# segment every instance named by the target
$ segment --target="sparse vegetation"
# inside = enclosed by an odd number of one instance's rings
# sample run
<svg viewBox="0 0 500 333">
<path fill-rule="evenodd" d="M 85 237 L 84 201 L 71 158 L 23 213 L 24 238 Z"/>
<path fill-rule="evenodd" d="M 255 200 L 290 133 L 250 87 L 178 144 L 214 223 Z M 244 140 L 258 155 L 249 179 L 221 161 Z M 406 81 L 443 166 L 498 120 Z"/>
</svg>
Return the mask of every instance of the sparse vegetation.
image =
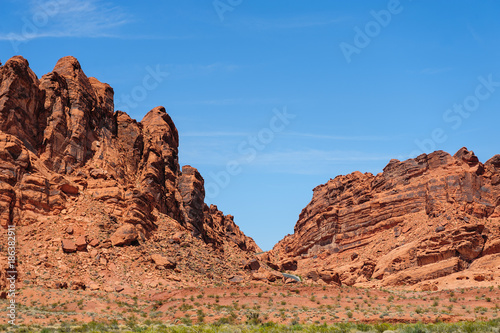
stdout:
<svg viewBox="0 0 500 333">
<path fill-rule="evenodd" d="M 229 332 L 234 330 L 242 332 L 266 331 L 279 332 L 286 330 L 284 325 L 292 325 L 294 331 L 317 332 L 343 332 L 368 331 L 377 332 L 384 327 L 382 323 L 392 323 L 404 320 L 433 323 L 447 317 L 470 318 L 486 323 L 490 320 L 498 320 L 500 290 L 487 287 L 451 291 L 418 291 L 375 289 L 366 289 L 346 286 L 342 287 L 306 285 L 267 285 L 242 284 L 237 286 L 219 285 L 205 289 L 207 293 L 202 293 L 196 288 L 175 288 L 160 299 L 149 299 L 139 292 L 125 294 L 100 292 L 92 294 L 79 291 L 39 289 L 36 294 L 44 298 L 24 298 L 20 310 L 22 317 L 21 323 L 37 323 L 41 326 L 25 327 L 25 331 L 38 332 L 45 328 L 44 332 L 69 331 L 91 332 L 98 331 L 118 331 L 122 330 L 152 332 Z M 434 327 L 430 324 L 412 325 L 391 325 L 393 332 L 414 332 L 423 329 L 427 332 L 480 332 L 475 325 L 461 326 L 457 323 Z M 91 326 L 76 323 L 83 313 L 100 325 Z M 110 329 L 106 324 L 116 319 L 116 328 Z M 342 327 L 339 323 L 350 323 Z M 484 327 L 495 327 L 492 323 Z M 61 328 L 60 323 L 67 323 Z"/>
<path fill-rule="evenodd" d="M 298 317 L 294 317 L 288 325 L 280 325 L 271 321 L 263 322 L 259 313 L 253 312 L 248 314 L 248 319 L 245 324 L 236 324 L 234 315 L 220 318 L 216 323 L 194 325 L 191 317 L 182 317 L 179 325 L 171 326 L 161 322 L 149 321 L 139 325 L 134 318 L 130 318 L 125 326 L 113 321 L 107 323 L 94 321 L 84 324 L 80 324 L 65 322 L 45 327 L 35 325 L 19 327 L 18 331 L 25 332 L 130 332 L 131 330 L 135 332 L 162 333 L 206 333 L 225 332 L 260 333 L 271 332 L 275 333 L 286 332 L 382 332 L 388 331 L 406 333 L 462 332 L 466 333 L 498 332 L 499 320 L 473 322 L 469 321 L 456 323 L 444 323 L 440 322 L 427 324 L 420 323 L 412 324 L 393 324 L 382 322 L 374 324 L 342 322 L 331 325 L 322 324 L 318 320 L 310 324 L 303 324 Z M 7 329 L 7 325 L 0 325 L 2 331 Z"/>
</svg>

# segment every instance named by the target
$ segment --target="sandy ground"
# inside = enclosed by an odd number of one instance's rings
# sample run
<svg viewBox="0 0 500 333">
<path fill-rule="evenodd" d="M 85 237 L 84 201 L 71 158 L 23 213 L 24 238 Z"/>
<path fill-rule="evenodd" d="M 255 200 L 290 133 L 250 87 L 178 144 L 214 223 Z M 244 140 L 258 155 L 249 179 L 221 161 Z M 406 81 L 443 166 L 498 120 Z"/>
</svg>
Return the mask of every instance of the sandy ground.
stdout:
<svg viewBox="0 0 500 333">
<path fill-rule="evenodd" d="M 93 321 L 126 323 L 133 320 L 138 323 L 151 322 L 196 324 L 201 322 L 210 323 L 214 322 L 243 323 L 250 319 L 256 322 L 295 323 L 328 323 L 341 322 L 346 320 L 371 323 L 380 321 L 389 322 L 424 322 L 445 321 L 450 322 L 481 319 L 485 320 L 497 318 L 500 301 L 500 288 L 491 286 L 435 291 L 416 291 L 327 286 L 310 286 L 302 284 L 244 284 L 240 285 L 218 285 L 195 288 L 171 288 L 164 290 L 140 292 L 129 289 L 118 292 L 58 289 L 45 289 L 37 287 L 26 287 L 20 290 L 17 298 L 16 319 L 17 324 L 56 324 L 64 322 L 86 322 Z M 0 312 L 6 324 L 8 300 L 0 300 Z"/>
</svg>

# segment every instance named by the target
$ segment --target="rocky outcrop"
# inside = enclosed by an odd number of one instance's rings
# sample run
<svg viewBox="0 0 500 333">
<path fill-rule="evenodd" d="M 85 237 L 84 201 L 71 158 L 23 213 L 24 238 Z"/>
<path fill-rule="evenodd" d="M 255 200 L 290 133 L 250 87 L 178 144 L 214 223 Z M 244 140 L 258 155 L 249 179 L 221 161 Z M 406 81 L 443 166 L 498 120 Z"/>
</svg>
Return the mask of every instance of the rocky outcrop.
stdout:
<svg viewBox="0 0 500 333">
<path fill-rule="evenodd" d="M 107 84 L 86 76 L 79 63 L 74 57 L 64 57 L 58 61 L 53 71 L 38 79 L 24 58 L 16 56 L 0 67 L 0 225 L 5 228 L 10 224 L 28 226 L 38 223 L 43 217 L 56 216 L 72 221 L 73 217 L 67 216 L 68 209 L 84 201 L 90 206 L 92 202 L 100 204 L 103 220 L 99 223 L 91 221 L 87 229 L 95 225 L 94 245 L 102 247 L 136 245 L 153 239 L 162 222 L 157 217 L 167 216 L 176 223 L 177 230 L 184 230 L 221 251 L 225 244 L 232 244 L 245 253 L 259 249 L 253 240 L 245 236 L 233 222 L 233 218 L 204 203 L 204 180 L 196 169 L 186 165 L 181 172 L 178 160 L 179 135 L 171 118 L 162 106 L 150 110 L 139 123 L 123 112 L 114 110 L 113 89 Z M 62 241 L 62 250 L 68 253 L 87 250 L 86 238 L 75 234 L 75 238 Z M 67 227 L 61 224 L 61 231 Z"/>
<path fill-rule="evenodd" d="M 0 67 L 0 109 L 0 131 L 5 134 L 9 134 L 23 141 L 23 145 L 31 150 L 35 150 L 37 146 L 37 142 L 43 134 L 46 120 L 43 113 L 44 103 L 44 93 L 39 87 L 40 83 L 34 72 L 30 69 L 27 61 L 23 58 L 19 56 L 15 56 L 7 61 L 4 66 Z"/>
<path fill-rule="evenodd" d="M 458 271 L 466 270 L 473 261 L 482 256 L 498 252 L 500 200 L 500 155 L 496 155 L 483 165 L 472 152 L 463 147 L 453 156 L 441 151 L 404 161 L 392 160 L 379 175 L 357 172 L 344 176 L 339 176 L 314 189 L 312 201 L 301 212 L 293 234 L 286 237 L 276 245 L 268 256 L 268 261 L 286 270 L 290 270 L 290 259 L 298 262 L 296 269 L 316 277 L 318 269 L 327 269 L 339 275 L 341 281 L 348 284 L 363 283 L 372 279 L 379 280 L 386 284 L 409 284 L 448 275 Z M 366 262 L 372 263 L 370 270 L 362 269 Z M 416 278 L 413 272 L 417 268 L 420 278 Z M 419 274 L 427 269 L 429 274 Z"/>
<path fill-rule="evenodd" d="M 203 211 L 205 203 L 204 202 L 205 197 L 204 180 L 200 173 L 194 168 L 190 166 L 184 166 L 182 169 L 182 174 L 179 180 L 178 186 L 182 199 L 185 215 L 184 220 L 191 231 L 198 235 L 203 233 L 205 216 Z"/>
<path fill-rule="evenodd" d="M 215 247 L 219 244 L 222 235 L 227 238 L 241 250 L 250 252 L 252 253 L 261 252 L 261 250 L 255 242 L 251 238 L 243 236 L 245 235 L 235 223 L 233 215 L 225 215 L 214 205 L 207 206 L 206 204 L 204 207 L 205 225 L 204 223 L 205 231 L 207 236 Z"/>
</svg>

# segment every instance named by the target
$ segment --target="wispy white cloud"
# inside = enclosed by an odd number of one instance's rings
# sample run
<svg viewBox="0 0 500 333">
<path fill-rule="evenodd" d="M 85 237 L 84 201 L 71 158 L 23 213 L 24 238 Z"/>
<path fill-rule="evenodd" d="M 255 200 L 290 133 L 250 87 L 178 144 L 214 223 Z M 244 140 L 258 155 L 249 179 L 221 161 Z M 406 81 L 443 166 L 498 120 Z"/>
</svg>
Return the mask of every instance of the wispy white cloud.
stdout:
<svg viewBox="0 0 500 333">
<path fill-rule="evenodd" d="M 186 102 L 186 104 L 211 105 L 217 106 L 228 105 L 244 104 L 244 99 L 234 99 L 228 98 L 226 99 L 213 99 L 209 100 L 191 101 Z"/>
<path fill-rule="evenodd" d="M 425 68 L 419 71 L 421 72 L 418 73 L 426 75 L 431 75 L 438 74 L 450 71 L 454 69 L 451 67 L 439 67 L 435 68 Z"/>
<path fill-rule="evenodd" d="M 353 135 L 355 136 L 343 135 L 333 135 L 319 134 L 309 133 L 291 132 L 282 134 L 288 136 L 309 138 L 316 139 L 320 139 L 340 141 L 387 141 L 394 140 L 394 137 L 384 136 L 359 136 Z"/>
<path fill-rule="evenodd" d="M 418 69 L 410 69 L 406 70 L 406 73 L 413 75 L 434 75 L 452 71 L 455 69 L 452 67 L 442 66 L 444 67 L 429 67 Z"/>
<path fill-rule="evenodd" d="M 100 37 L 110 37 L 119 38 L 121 37 L 116 28 L 120 27 L 132 21 L 132 16 L 126 12 L 123 8 L 101 0 L 31 0 L 24 24 L 18 31 L 0 32 L 0 40 L 22 41 L 22 42 L 40 38 L 83 37 L 95 38 Z"/>
<path fill-rule="evenodd" d="M 192 165 L 202 165 L 224 169 L 229 161 L 238 161 L 245 170 L 249 171 L 253 170 L 262 173 L 279 173 L 311 175 L 312 174 L 328 174 L 334 168 L 340 165 L 353 165 L 352 171 L 357 170 L 364 165 L 373 163 L 383 165 L 391 159 L 391 156 L 368 152 L 358 151 L 303 149 L 280 151 L 260 151 L 249 161 L 250 155 L 243 155 L 226 147 L 209 146 L 203 145 L 203 147 L 184 147 L 181 151 L 181 158 L 184 164 L 186 162 Z"/>
<path fill-rule="evenodd" d="M 185 105 L 209 105 L 215 106 L 238 105 L 243 105 L 266 104 L 280 104 L 284 101 L 276 98 L 222 98 L 218 99 L 198 100 L 190 100 L 177 102 L 180 104 Z M 291 101 L 287 101 L 290 103 L 295 101 Z"/>
<path fill-rule="evenodd" d="M 169 72 L 178 77 L 186 77 L 204 75 L 209 75 L 215 73 L 229 73 L 234 72 L 241 67 L 238 65 L 229 63 L 215 62 L 216 63 L 202 64 L 168 64 L 164 65 Z"/>
<path fill-rule="evenodd" d="M 207 65 L 203 65 L 199 66 L 199 68 L 205 71 L 225 70 L 226 71 L 233 71 L 239 68 L 239 65 L 220 63 L 222 62 L 217 62 Z"/>
<path fill-rule="evenodd" d="M 382 154 L 360 151 L 326 150 L 297 150 L 272 153 L 266 153 L 256 158 L 255 163 L 249 166 L 257 168 L 259 172 L 275 173 L 297 175 L 323 175 L 332 177 L 342 173 L 350 173 L 359 170 L 377 172 L 382 169 L 390 159 L 390 157 Z"/>
<path fill-rule="evenodd" d="M 467 23 L 467 29 L 471 37 L 479 44 L 483 45 L 484 43 L 483 39 L 481 37 L 476 31 L 470 24 L 471 23 Z"/>
<path fill-rule="evenodd" d="M 389 156 L 366 152 L 358 151 L 326 150 L 305 149 L 303 150 L 295 150 L 264 153 L 258 156 L 251 164 L 252 167 L 257 167 L 262 168 L 271 172 L 284 172 L 294 174 L 315 174 L 322 173 L 336 165 L 355 163 L 358 168 L 362 163 L 373 162 L 390 161 Z"/>
<path fill-rule="evenodd" d="M 273 29 L 290 29 L 314 27 L 333 25 L 344 22 L 349 19 L 347 17 L 339 16 L 335 14 L 322 14 L 321 13 L 304 16 L 281 18 L 260 19 L 252 18 L 244 18 L 238 21 L 238 23 L 251 28 L 264 30 Z"/>
<path fill-rule="evenodd" d="M 191 132 L 183 133 L 182 136 L 185 137 L 237 137 L 246 136 L 249 134 L 245 132 L 230 132 L 216 131 L 214 132 Z"/>
</svg>

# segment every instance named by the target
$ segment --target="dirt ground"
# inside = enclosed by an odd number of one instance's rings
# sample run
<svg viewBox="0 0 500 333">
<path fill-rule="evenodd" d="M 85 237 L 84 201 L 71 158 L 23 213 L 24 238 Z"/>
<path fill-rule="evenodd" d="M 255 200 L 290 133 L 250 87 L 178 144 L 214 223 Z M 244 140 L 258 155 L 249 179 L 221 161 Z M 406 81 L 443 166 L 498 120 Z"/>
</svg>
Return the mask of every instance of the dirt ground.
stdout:
<svg viewBox="0 0 500 333">
<path fill-rule="evenodd" d="M 314 323 L 318 324 L 351 321 L 371 323 L 376 322 L 433 322 L 438 321 L 453 322 L 467 320 L 487 320 L 497 318 L 500 301 L 500 288 L 491 286 L 435 291 L 423 291 L 376 289 L 330 286 L 315 286 L 298 284 L 261 284 L 217 285 L 195 288 L 169 287 L 163 290 L 139 292 L 129 289 L 118 292 L 58 289 L 45 289 L 38 287 L 25 287 L 20 290 L 17 299 L 17 324 L 56 324 L 66 322 L 88 322 L 93 321 L 126 323 L 132 321 L 139 323 L 163 322 L 167 324 L 226 323 L 244 323 L 250 320 L 255 323 L 273 322 L 278 323 Z M 1 300 L 0 305 L 6 324 L 8 300 Z"/>
</svg>

